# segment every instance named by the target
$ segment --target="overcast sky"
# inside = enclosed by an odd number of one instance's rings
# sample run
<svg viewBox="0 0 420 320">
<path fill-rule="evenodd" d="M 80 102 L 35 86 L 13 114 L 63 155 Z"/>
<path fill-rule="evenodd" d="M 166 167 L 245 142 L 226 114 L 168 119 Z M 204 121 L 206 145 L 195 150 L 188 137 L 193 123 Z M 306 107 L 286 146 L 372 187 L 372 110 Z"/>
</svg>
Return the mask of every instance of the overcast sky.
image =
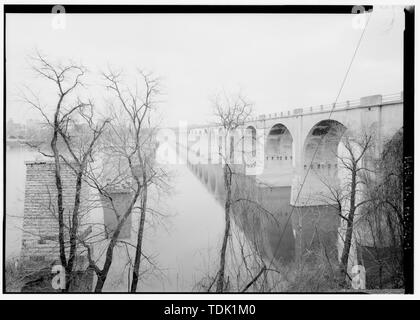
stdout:
<svg viewBox="0 0 420 320">
<path fill-rule="evenodd" d="M 204 123 L 210 121 L 211 109 L 210 98 L 222 90 L 229 92 L 240 91 L 254 103 L 256 114 L 273 113 L 300 107 L 330 103 L 334 101 L 362 31 L 353 27 L 351 15 L 337 15 L 227 14 L 221 15 L 211 14 L 189 15 L 161 14 L 106 15 L 102 14 L 67 15 L 65 29 L 52 29 L 50 15 L 6 14 L 7 117 L 22 122 L 29 118 L 35 118 L 36 114 L 16 99 L 19 87 L 25 84 L 38 89 L 43 94 L 42 87 L 29 68 L 27 56 L 38 49 L 54 60 L 65 60 L 69 58 L 82 62 L 94 73 L 105 69 L 108 64 L 130 70 L 140 67 L 161 76 L 165 95 L 160 109 L 167 125 L 176 125 L 180 119 L 192 123 Z M 389 94 L 401 91 L 403 79 L 403 38 L 404 18 L 402 8 L 375 9 L 341 96 L 340 101 L 373 94 Z M 99 77 L 92 79 L 92 96 L 101 92 Z M 99 108 L 103 104 L 96 99 Z"/>
</svg>

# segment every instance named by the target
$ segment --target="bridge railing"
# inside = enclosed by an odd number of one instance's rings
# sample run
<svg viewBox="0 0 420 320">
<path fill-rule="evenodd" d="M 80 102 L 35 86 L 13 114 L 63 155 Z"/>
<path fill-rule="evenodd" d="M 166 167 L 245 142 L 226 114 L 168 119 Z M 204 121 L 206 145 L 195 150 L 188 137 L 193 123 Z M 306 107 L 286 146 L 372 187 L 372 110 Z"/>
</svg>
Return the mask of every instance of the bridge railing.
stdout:
<svg viewBox="0 0 420 320">
<path fill-rule="evenodd" d="M 403 92 L 398 93 L 392 94 L 382 96 L 382 102 L 383 104 L 386 103 L 403 102 Z"/>
<path fill-rule="evenodd" d="M 250 121 L 254 121 L 287 117 L 298 115 L 315 113 L 322 112 L 331 111 L 332 109 L 337 110 L 356 108 L 364 105 L 363 99 L 368 97 L 363 97 L 358 99 L 343 101 L 338 102 L 324 105 L 313 106 L 284 111 L 276 113 L 266 114 L 260 115 L 252 118 Z M 403 92 L 393 94 L 372 96 L 376 102 L 372 102 L 371 105 L 395 103 L 403 102 Z"/>
</svg>

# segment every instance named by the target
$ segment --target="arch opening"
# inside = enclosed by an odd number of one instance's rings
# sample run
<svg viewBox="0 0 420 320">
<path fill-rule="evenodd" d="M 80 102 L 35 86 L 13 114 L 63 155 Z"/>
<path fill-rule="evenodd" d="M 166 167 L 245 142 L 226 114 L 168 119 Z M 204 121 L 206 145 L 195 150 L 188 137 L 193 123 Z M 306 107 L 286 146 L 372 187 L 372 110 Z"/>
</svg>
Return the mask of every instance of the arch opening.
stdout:
<svg viewBox="0 0 420 320">
<path fill-rule="evenodd" d="M 304 169 L 319 172 L 317 173 L 336 177 L 337 175 L 338 160 L 337 155 L 338 146 L 343 136 L 347 129 L 342 123 L 334 120 L 323 120 L 313 126 L 305 140 L 303 161 Z"/>
<path fill-rule="evenodd" d="M 218 162 L 221 163 L 222 163 L 223 159 L 223 155 L 225 154 L 224 146 L 223 135 L 223 130 L 224 129 L 220 128 L 218 130 L 217 142 L 218 150 Z"/>
<path fill-rule="evenodd" d="M 293 138 L 288 128 L 282 124 L 275 124 L 270 130 L 267 136 L 265 145 L 264 162 L 264 171 L 262 179 L 264 183 L 266 183 L 272 186 L 290 186 L 292 182 L 293 170 Z"/>
<path fill-rule="evenodd" d="M 242 148 L 243 152 L 243 160 L 245 165 L 252 165 L 255 160 L 257 149 L 257 145 L 256 128 L 252 126 L 248 126 L 245 130 L 243 140 L 243 144 Z"/>
<path fill-rule="evenodd" d="M 334 191 L 339 185 L 339 171 L 340 167 L 339 154 L 339 144 L 348 128 L 341 123 L 334 120 L 323 120 L 314 125 L 308 134 L 305 140 L 303 153 L 303 171 L 306 176 L 305 189 L 302 193 L 303 201 L 309 201 L 314 204 L 328 204 L 332 187 Z"/>
</svg>

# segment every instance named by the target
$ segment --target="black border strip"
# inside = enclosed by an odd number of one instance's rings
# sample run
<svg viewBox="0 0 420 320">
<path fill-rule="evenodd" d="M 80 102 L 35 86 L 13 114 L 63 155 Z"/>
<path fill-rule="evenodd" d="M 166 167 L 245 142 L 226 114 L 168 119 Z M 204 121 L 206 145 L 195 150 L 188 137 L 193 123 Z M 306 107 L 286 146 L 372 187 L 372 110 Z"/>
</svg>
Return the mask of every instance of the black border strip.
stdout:
<svg viewBox="0 0 420 320">
<path fill-rule="evenodd" d="M 404 107 L 403 123 L 404 133 L 403 143 L 404 163 L 404 180 L 403 184 L 404 200 L 404 217 L 406 245 L 403 249 L 405 288 L 405 294 L 414 294 L 414 140 L 415 136 L 414 129 L 414 113 L 415 109 L 414 98 L 415 93 L 414 84 L 415 45 L 415 12 L 414 7 L 405 8 L 404 53 L 404 79 L 403 83 Z"/>
<path fill-rule="evenodd" d="M 204 14 L 215 13 L 225 14 L 234 13 L 264 13 L 301 14 L 350 14 L 355 6 L 347 5 L 255 5 L 69 5 L 61 4 L 64 6 L 66 13 L 81 14 L 98 14 L 102 13 L 115 14 L 148 13 L 206 13 Z M 22 5 L 6 4 L 4 7 L 4 13 L 26 13 L 30 14 L 37 13 L 51 13 L 54 5 L 39 4 L 41 5 Z M 363 5 L 366 11 L 370 10 L 374 7 L 370 5 Z"/>
</svg>

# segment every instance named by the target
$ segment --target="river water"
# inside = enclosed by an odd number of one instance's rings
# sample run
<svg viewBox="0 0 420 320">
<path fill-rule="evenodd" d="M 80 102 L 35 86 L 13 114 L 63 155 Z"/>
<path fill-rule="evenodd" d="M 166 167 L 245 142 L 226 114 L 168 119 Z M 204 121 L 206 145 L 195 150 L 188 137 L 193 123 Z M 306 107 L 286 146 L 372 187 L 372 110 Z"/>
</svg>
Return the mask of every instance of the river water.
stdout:
<svg viewBox="0 0 420 320">
<path fill-rule="evenodd" d="M 168 168 L 171 178 L 170 183 L 172 187 L 170 193 L 159 197 L 159 210 L 168 217 L 148 226 L 145 236 L 144 249 L 152 256 L 157 269 L 149 274 L 139 286 L 139 291 L 191 291 L 201 277 L 214 267 L 214 263 L 217 262 L 217 250 L 220 246 L 224 227 L 224 212 L 222 207 L 186 165 L 173 165 Z M 42 159 L 37 152 L 22 148 L 8 148 L 6 156 L 6 215 L 6 258 L 19 257 L 21 247 L 23 215 L 24 207 L 25 175 L 26 170 L 25 161 L 40 160 Z M 125 291 L 124 287 L 108 286 L 107 291 Z"/>
<path fill-rule="evenodd" d="M 224 209 L 220 197 L 209 191 L 209 187 L 188 165 L 170 165 L 166 169 L 170 177 L 170 191 L 150 197 L 150 206 L 160 212 L 147 224 L 144 239 L 144 252 L 152 258 L 153 265 L 148 265 L 137 291 L 152 292 L 189 292 L 197 289 L 197 284 L 205 277 L 216 273 L 224 227 Z M 43 160 L 38 152 L 19 147 L 7 148 L 6 159 L 6 256 L 8 260 L 19 256 L 21 247 L 24 204 L 26 161 Z M 295 237 L 291 222 L 286 230 L 278 226 L 269 219 L 261 219 L 263 211 L 257 210 L 248 216 L 242 212 L 240 217 L 234 220 L 232 233 L 245 234 L 248 239 L 256 234 L 262 235 L 264 246 L 262 252 L 269 260 L 273 257 L 292 261 L 295 254 Z M 120 247 L 115 250 L 113 264 L 104 291 L 127 291 L 129 281 L 130 269 L 127 269 L 127 256 L 126 249 Z M 268 204 L 267 209 L 271 210 L 279 221 L 285 221 L 291 209 L 289 202 L 290 196 L 290 188 L 275 188 L 264 190 L 261 200 Z M 300 208 L 305 216 L 313 216 L 314 208 Z M 237 252 L 238 244 L 234 238 L 231 245 L 231 252 Z M 326 228 L 330 234 L 336 232 L 336 225 Z M 329 211 L 324 208 L 316 208 L 324 216 Z M 131 237 L 131 242 L 135 244 L 136 237 L 134 233 Z M 311 218 L 307 224 L 308 231 L 311 226 Z M 139 223 L 133 219 L 133 227 Z M 281 232 L 285 232 L 285 236 L 281 238 Z M 247 230 L 249 225 L 252 230 Z"/>
</svg>

